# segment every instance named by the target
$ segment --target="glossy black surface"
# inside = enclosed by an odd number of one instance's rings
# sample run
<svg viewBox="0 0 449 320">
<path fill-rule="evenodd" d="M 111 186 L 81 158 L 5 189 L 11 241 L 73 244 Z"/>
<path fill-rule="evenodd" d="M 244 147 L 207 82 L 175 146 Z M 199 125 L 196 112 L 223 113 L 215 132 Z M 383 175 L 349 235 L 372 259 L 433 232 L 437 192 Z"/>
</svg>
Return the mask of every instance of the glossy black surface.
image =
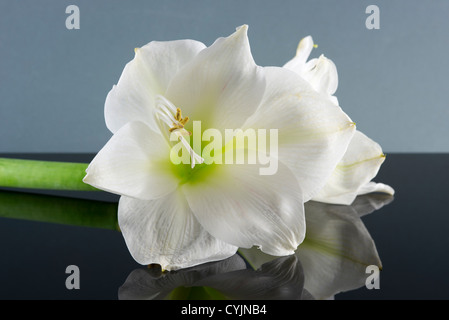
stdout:
<svg viewBox="0 0 449 320">
<path fill-rule="evenodd" d="M 0 194 L 0 299 L 110 299 L 165 298 L 169 297 L 186 298 L 196 298 L 205 285 L 210 297 L 226 296 L 237 299 L 314 299 L 307 287 L 307 280 L 314 271 L 304 256 L 298 255 L 271 261 L 256 270 L 250 269 L 240 255 L 224 261 L 162 275 L 157 268 L 147 268 L 139 265 L 131 258 L 120 233 L 116 228 L 115 211 L 117 196 L 99 192 L 51 192 L 35 191 L 31 194 L 1 189 Z M 391 185 L 396 191 L 394 200 L 390 199 L 379 209 L 361 218 L 373 240 L 382 263 L 379 281 L 380 288 L 369 290 L 362 284 L 346 292 L 335 294 L 334 299 L 449 299 L 448 257 L 449 241 L 449 216 L 446 202 L 449 189 L 449 154 L 389 154 L 375 181 Z M 38 154 L 26 155 L 1 155 L 20 158 L 82 162 L 89 162 L 93 156 L 89 154 L 79 155 L 72 154 L 60 155 Z M 77 265 L 80 270 L 80 290 L 68 290 L 64 284 L 68 275 L 65 271 L 68 265 Z M 362 213 L 360 207 L 348 209 L 353 216 Z M 345 211 L 342 207 L 326 208 L 330 211 Z M 102 201 L 96 202 L 73 199 L 89 199 Z M 184 288 L 173 293 L 173 289 L 178 287 Z M 55 213 L 49 216 L 45 214 L 50 210 Z M 316 206 L 310 206 L 311 210 L 316 210 Z"/>
</svg>

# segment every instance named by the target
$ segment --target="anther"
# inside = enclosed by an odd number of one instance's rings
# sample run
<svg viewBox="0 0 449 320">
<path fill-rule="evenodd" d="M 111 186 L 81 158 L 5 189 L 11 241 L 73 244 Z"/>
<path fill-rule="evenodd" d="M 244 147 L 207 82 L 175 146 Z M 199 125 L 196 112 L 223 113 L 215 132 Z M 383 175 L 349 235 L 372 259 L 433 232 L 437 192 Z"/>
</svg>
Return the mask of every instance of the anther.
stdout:
<svg viewBox="0 0 449 320">
<path fill-rule="evenodd" d="M 182 118 L 182 112 L 180 108 L 177 108 L 176 111 L 176 115 L 175 113 L 174 118 L 176 122 L 173 122 L 173 124 L 171 128 L 169 128 L 169 132 L 172 132 L 176 130 L 183 129 L 184 129 L 184 125 L 189 121 L 189 117 Z M 191 135 L 192 133 L 186 130 L 185 131 L 189 134 L 187 135 Z"/>
<path fill-rule="evenodd" d="M 177 108 L 176 113 L 175 119 L 178 121 L 181 121 L 182 117 L 182 113 L 180 108 Z"/>
</svg>

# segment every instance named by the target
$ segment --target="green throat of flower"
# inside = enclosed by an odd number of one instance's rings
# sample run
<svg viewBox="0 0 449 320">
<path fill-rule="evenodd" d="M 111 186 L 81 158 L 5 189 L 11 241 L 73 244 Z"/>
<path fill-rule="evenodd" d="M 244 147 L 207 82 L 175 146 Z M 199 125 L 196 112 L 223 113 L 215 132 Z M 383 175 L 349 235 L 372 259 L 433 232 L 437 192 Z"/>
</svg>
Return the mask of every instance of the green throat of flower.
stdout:
<svg viewBox="0 0 449 320">
<path fill-rule="evenodd" d="M 164 134 L 168 133 L 169 140 L 171 145 L 169 166 L 171 172 L 179 179 L 180 184 L 191 183 L 196 183 L 205 179 L 211 172 L 216 170 L 217 166 L 215 163 L 205 163 L 204 159 L 200 155 L 204 147 L 201 138 L 201 132 L 197 133 L 200 137 L 199 144 L 197 142 L 191 131 L 186 130 L 185 126 L 189 120 L 188 116 L 183 117 L 181 108 L 175 106 L 164 97 L 160 96 L 157 99 L 157 110 L 156 114 L 161 130 Z"/>
</svg>

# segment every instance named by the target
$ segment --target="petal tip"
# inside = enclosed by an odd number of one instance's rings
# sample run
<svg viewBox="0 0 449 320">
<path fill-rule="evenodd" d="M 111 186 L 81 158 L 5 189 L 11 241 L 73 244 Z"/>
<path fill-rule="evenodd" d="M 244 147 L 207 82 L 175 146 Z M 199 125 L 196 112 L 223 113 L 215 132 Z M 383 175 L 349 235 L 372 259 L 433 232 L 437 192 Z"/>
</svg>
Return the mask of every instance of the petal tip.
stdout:
<svg viewBox="0 0 449 320">
<path fill-rule="evenodd" d="M 236 30 L 230 37 L 230 38 L 237 39 L 246 39 L 247 37 L 248 25 L 244 24 L 236 28 Z"/>
<path fill-rule="evenodd" d="M 395 195 L 395 191 L 391 186 L 387 185 L 386 185 L 384 190 L 386 191 L 384 192 L 390 195 L 393 196 Z"/>
<path fill-rule="evenodd" d="M 314 46 L 314 42 L 312 36 L 309 35 L 301 39 L 297 47 L 297 55 L 301 52 L 305 51 L 306 53 L 307 51 L 307 58 L 310 53 L 312 49 L 312 48 L 316 47 Z"/>
<path fill-rule="evenodd" d="M 346 127 L 342 128 L 343 132 L 345 130 L 349 130 L 350 132 L 355 133 L 357 129 L 356 123 L 352 121 L 350 121 L 347 125 Z"/>
<path fill-rule="evenodd" d="M 85 174 L 87 175 L 82 179 L 83 183 L 88 184 L 92 186 L 93 186 L 92 183 L 93 182 L 89 180 L 92 180 L 90 179 L 90 175 L 89 174 Z"/>
<path fill-rule="evenodd" d="M 86 174 L 82 180 L 85 183 L 95 187 L 94 185 L 95 181 L 94 175 L 91 173 L 89 169 L 90 165 L 86 168 Z"/>
<path fill-rule="evenodd" d="M 247 32 L 249 27 L 248 26 L 247 24 L 244 24 L 236 28 L 236 31 L 239 32 L 245 32 L 245 33 Z"/>
<path fill-rule="evenodd" d="M 300 40 L 299 45 L 302 45 L 300 44 L 305 45 L 307 43 L 312 43 L 313 45 L 313 39 L 311 35 L 309 35 L 305 37 Z"/>
</svg>

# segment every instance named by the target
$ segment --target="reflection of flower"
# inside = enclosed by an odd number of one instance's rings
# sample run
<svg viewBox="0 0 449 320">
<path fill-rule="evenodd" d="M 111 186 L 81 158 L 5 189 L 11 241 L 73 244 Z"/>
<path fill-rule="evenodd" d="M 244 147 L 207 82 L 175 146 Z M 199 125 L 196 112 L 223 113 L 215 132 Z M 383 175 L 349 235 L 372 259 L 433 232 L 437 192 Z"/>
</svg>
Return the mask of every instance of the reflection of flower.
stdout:
<svg viewBox="0 0 449 320">
<path fill-rule="evenodd" d="M 373 240 L 360 218 L 363 215 L 378 209 L 392 200 L 391 196 L 378 197 L 378 195 L 372 194 L 358 197 L 351 206 L 333 205 L 311 201 L 305 204 L 306 210 L 307 235 L 305 240 L 295 253 L 303 267 L 305 279 L 304 288 L 316 299 L 323 299 L 332 298 L 336 293 L 355 289 L 364 285 L 367 277 L 366 270 L 367 265 L 374 265 L 381 268 L 381 262 Z M 262 263 L 274 258 L 255 250 L 241 250 L 246 259 L 256 267 Z"/>
<path fill-rule="evenodd" d="M 305 286 L 316 299 L 323 299 L 331 297 L 340 292 L 351 290 L 363 286 L 367 277 L 366 270 L 367 265 L 374 265 L 381 268 L 381 262 L 373 240 L 358 214 L 351 206 L 332 205 L 309 201 L 306 205 L 308 238 L 297 251 L 296 254 L 303 265 L 306 275 Z"/>
<path fill-rule="evenodd" d="M 217 262 L 208 263 L 201 265 L 172 272 L 162 273 L 159 268 L 137 269 L 130 274 L 119 290 L 119 299 L 126 300 L 154 300 L 171 298 L 172 299 L 213 299 L 217 297 L 228 299 L 251 300 L 288 300 L 311 299 L 310 294 L 303 289 L 304 279 L 301 265 L 295 256 L 281 257 L 264 264 L 257 270 L 247 269 L 244 261 L 238 254 L 227 259 Z"/>
<path fill-rule="evenodd" d="M 127 64 L 118 83 L 107 96 L 105 107 L 106 125 L 115 134 L 89 165 L 84 181 L 97 188 L 122 195 L 119 204 L 118 221 L 127 245 L 134 258 L 141 264 L 159 263 L 166 270 L 183 268 L 228 257 L 234 254 L 238 247 L 259 246 L 263 252 L 278 256 L 291 254 L 304 239 L 305 232 L 303 204 L 321 189 L 344 153 L 355 130 L 353 122 L 326 96 L 317 92 L 298 75 L 284 68 L 261 68 L 254 63 L 247 38 L 247 26 L 242 26 L 228 38 L 221 38 L 207 48 L 201 43 L 190 40 L 163 42 L 152 42 L 136 51 L 135 59 Z M 193 121 L 201 121 L 202 129 L 278 129 L 278 171 L 275 175 L 261 176 L 257 166 L 248 164 L 230 165 L 207 165 L 188 143 L 184 144 L 196 165 L 175 165 L 170 162 L 170 148 L 173 144 L 168 137 L 172 131 L 183 142 L 191 130 Z"/>
<path fill-rule="evenodd" d="M 300 261 L 293 255 L 284 257 L 280 257 L 264 264 L 256 270 L 248 269 L 218 274 L 199 281 L 195 284 L 214 288 L 228 297 L 232 299 L 247 300 L 301 300 L 314 299 L 304 288 L 304 276 L 302 267 Z"/>
<path fill-rule="evenodd" d="M 393 195 L 394 191 L 390 186 L 380 183 L 370 182 L 376 175 L 385 158 L 380 145 L 375 142 L 359 131 L 356 131 L 352 139 L 344 156 L 338 164 L 331 176 L 322 190 L 314 196 L 313 200 L 329 203 L 350 204 L 359 195 L 374 192 L 381 192 Z M 322 55 L 318 58 L 307 61 L 314 46 L 312 37 L 308 36 L 300 41 L 297 50 L 296 56 L 285 64 L 284 67 L 295 72 L 308 81 L 315 90 L 320 93 L 328 96 L 338 106 L 338 100 L 334 95 L 338 86 L 338 76 L 335 64 L 329 59 Z"/>
<path fill-rule="evenodd" d="M 229 258 L 216 262 L 212 262 L 199 265 L 190 268 L 186 268 L 178 271 L 164 272 L 158 267 L 154 266 L 144 269 L 136 269 L 130 273 L 124 284 L 119 289 L 119 299 L 124 300 L 158 300 L 166 298 L 175 289 L 179 287 L 191 288 L 195 286 L 195 283 L 205 278 L 218 274 L 230 272 L 238 270 L 244 270 L 246 266 L 245 262 L 239 255 L 235 254 Z M 187 296 L 189 293 L 187 289 Z"/>
</svg>

